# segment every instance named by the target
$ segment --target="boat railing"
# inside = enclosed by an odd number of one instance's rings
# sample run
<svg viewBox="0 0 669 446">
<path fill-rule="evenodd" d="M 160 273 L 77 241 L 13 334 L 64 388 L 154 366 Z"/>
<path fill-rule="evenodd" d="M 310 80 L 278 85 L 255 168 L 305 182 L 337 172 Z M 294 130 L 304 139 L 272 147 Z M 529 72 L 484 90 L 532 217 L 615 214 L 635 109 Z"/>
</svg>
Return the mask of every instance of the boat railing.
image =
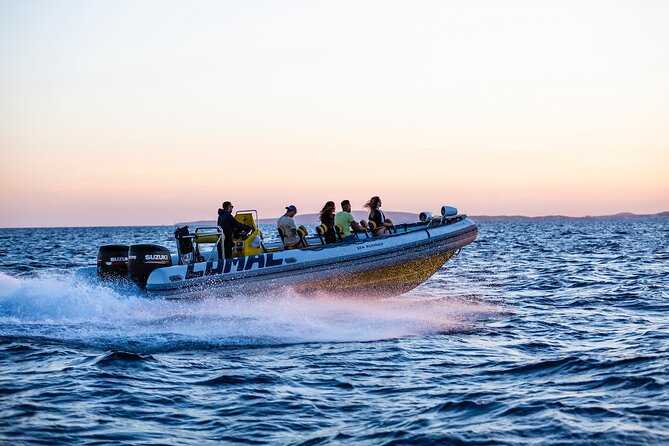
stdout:
<svg viewBox="0 0 669 446">
<path fill-rule="evenodd" d="M 175 231 L 179 264 L 207 261 L 217 259 L 217 244 L 222 243 L 223 235 L 222 228 L 217 226 L 196 227 L 195 232 L 189 233 L 186 226 Z M 407 223 L 393 224 L 389 234 L 380 237 L 391 237 L 408 233 L 455 223 L 466 218 L 466 214 L 459 214 L 454 216 L 445 216 L 433 217 L 426 221 Z M 311 249 L 335 246 L 342 242 L 326 244 L 324 238 L 324 234 L 319 234 L 317 226 L 313 235 L 308 235 L 305 226 L 300 226 L 300 235 L 306 246 L 298 249 Z M 266 243 L 261 240 L 261 252 L 269 252 L 282 251 L 286 248 L 279 233 L 280 241 L 277 243 Z M 366 231 L 360 233 L 352 231 L 357 241 L 367 240 L 373 238 L 372 229 L 367 221 L 362 220 L 360 223 Z M 203 256 L 201 245 L 210 244 L 216 246 Z M 237 211 L 238 214 L 254 212 L 255 216 L 254 222 L 258 222 L 257 211 L 253 210 Z M 259 235 L 263 238 L 258 228 L 254 224 L 254 229 L 258 229 Z M 341 233 L 337 237 L 341 240 Z"/>
<path fill-rule="evenodd" d="M 187 226 L 179 228 L 175 231 L 175 236 L 177 243 L 177 249 L 179 264 L 191 263 L 204 261 L 208 262 L 216 258 L 218 252 L 217 247 L 222 242 L 223 232 L 221 226 L 213 226 L 197 227 L 194 232 L 190 233 Z M 201 245 L 215 245 L 208 253 L 205 258 L 202 254 Z"/>
</svg>

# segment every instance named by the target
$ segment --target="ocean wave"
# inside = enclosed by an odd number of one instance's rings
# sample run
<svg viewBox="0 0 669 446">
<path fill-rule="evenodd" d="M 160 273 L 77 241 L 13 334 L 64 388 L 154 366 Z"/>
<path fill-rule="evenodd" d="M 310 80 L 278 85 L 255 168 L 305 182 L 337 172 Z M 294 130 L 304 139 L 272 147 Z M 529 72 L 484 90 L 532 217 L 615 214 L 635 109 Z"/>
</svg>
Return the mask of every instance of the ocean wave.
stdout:
<svg viewBox="0 0 669 446">
<path fill-rule="evenodd" d="M 384 300 L 315 297 L 307 298 L 288 292 L 256 297 L 210 298 L 188 301 L 150 299 L 132 285 L 101 286 L 63 265 L 85 266 L 94 260 L 97 244 L 121 241 L 169 243 L 172 228 L 90 228 L 1 231 L 4 257 L 0 266 L 0 406 L 0 438 L 19 444 L 48 443 L 95 443 L 138 444 L 167 442 L 209 444 L 254 442 L 260 444 L 526 444 L 668 444 L 669 376 L 668 276 L 669 219 L 641 221 L 589 221 L 483 222 L 478 241 L 460 252 L 421 287 L 399 298 Z M 27 239 L 35 244 L 31 260 L 21 262 Z"/>
</svg>

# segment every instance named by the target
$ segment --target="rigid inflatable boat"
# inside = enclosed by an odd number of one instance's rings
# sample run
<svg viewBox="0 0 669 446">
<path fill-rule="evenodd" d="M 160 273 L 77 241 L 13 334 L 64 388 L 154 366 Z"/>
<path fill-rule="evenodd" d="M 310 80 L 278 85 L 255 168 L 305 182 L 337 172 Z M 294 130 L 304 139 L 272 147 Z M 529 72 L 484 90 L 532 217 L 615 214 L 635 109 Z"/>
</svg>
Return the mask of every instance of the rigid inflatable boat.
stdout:
<svg viewBox="0 0 669 446">
<path fill-rule="evenodd" d="M 97 263 L 97 275 L 103 280 L 129 279 L 153 297 L 184 298 L 256 294 L 287 287 L 301 294 L 336 294 L 387 297 L 404 293 L 423 283 L 460 249 L 476 239 L 478 230 L 475 223 L 452 207 L 444 206 L 439 217 L 427 212 L 420 213 L 419 222 L 395 225 L 387 236 L 372 237 L 373 223 L 360 222 L 368 231 L 356 234 L 355 240 L 326 244 L 323 237 L 325 228 L 317 225 L 315 234 L 308 234 L 305 227 L 301 226 L 298 233 L 308 247 L 296 249 L 285 249 L 281 240 L 266 244 L 257 225 L 257 211 L 238 211 L 234 218 L 252 229 L 247 232 L 237 232 L 233 238 L 234 245 L 232 258 L 220 259 L 216 245 L 222 242 L 223 234 L 220 227 L 199 227 L 192 231 L 187 227 L 178 228 L 175 233 L 177 251 L 175 255 L 166 248 L 156 245 L 104 245 L 99 248 Z"/>
</svg>

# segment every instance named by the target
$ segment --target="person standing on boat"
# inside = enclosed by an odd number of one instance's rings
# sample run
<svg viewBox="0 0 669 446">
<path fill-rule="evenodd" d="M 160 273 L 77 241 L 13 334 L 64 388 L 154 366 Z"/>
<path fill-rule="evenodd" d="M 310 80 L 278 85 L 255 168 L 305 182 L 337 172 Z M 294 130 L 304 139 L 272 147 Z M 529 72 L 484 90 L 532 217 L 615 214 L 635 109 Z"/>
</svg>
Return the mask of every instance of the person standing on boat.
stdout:
<svg viewBox="0 0 669 446">
<path fill-rule="evenodd" d="M 235 219 L 231 212 L 234 207 L 229 201 L 225 201 L 222 206 L 218 211 L 218 216 L 217 225 L 222 228 L 224 237 L 223 244 L 225 258 L 232 258 L 233 240 L 233 236 L 235 229 L 242 231 L 252 231 L 251 227 L 240 222 Z M 219 258 L 223 258 L 221 243 L 219 242 L 217 247 Z"/>
<path fill-rule="evenodd" d="M 373 235 L 376 236 L 384 235 L 387 231 L 388 233 L 392 227 L 391 223 L 386 222 L 386 218 L 383 212 L 380 208 L 382 203 L 379 196 L 374 196 L 363 206 L 369 209 L 369 214 L 368 219 L 376 224 L 376 227 L 373 231 Z"/>
<path fill-rule="evenodd" d="M 351 213 L 351 205 L 349 200 L 343 200 L 341 203 L 342 211 L 341 211 L 335 215 L 335 224 L 342 226 L 342 241 L 347 241 L 355 238 L 355 234 L 350 233 L 352 228 L 354 232 L 365 232 L 365 229 L 356 221 Z"/>
<path fill-rule="evenodd" d="M 335 224 L 335 203 L 332 201 L 328 201 L 321 210 L 320 215 L 320 222 L 327 228 L 324 237 L 326 244 L 337 243 L 337 238 L 334 226 Z"/>
<path fill-rule="evenodd" d="M 284 247 L 287 248 L 301 248 L 305 246 L 297 233 L 297 228 L 293 219 L 297 212 L 297 209 L 295 205 L 290 205 L 285 208 L 286 210 L 285 214 L 278 219 L 277 223 L 277 227 L 283 229 L 285 235 L 283 239 Z"/>
</svg>

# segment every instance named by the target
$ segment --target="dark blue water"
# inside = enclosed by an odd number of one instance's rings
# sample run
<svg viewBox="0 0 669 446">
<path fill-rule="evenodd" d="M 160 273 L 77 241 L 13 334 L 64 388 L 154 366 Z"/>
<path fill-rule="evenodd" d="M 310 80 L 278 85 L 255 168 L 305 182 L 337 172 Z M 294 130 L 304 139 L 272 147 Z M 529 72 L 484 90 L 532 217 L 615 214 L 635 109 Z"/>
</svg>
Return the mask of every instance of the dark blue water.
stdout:
<svg viewBox="0 0 669 446">
<path fill-rule="evenodd" d="M 171 246 L 171 227 L 0 230 L 0 444 L 216 444 L 225 443 L 270 444 L 669 444 L 669 219 L 597 221 L 483 222 L 477 242 L 467 247 L 419 289 L 392 300 L 307 299 L 287 293 L 222 300 L 210 295 L 199 301 L 182 302 L 145 299 L 132 290 L 114 290 L 74 276 L 76 268 L 93 262 L 99 243 L 153 241 Z"/>
</svg>

